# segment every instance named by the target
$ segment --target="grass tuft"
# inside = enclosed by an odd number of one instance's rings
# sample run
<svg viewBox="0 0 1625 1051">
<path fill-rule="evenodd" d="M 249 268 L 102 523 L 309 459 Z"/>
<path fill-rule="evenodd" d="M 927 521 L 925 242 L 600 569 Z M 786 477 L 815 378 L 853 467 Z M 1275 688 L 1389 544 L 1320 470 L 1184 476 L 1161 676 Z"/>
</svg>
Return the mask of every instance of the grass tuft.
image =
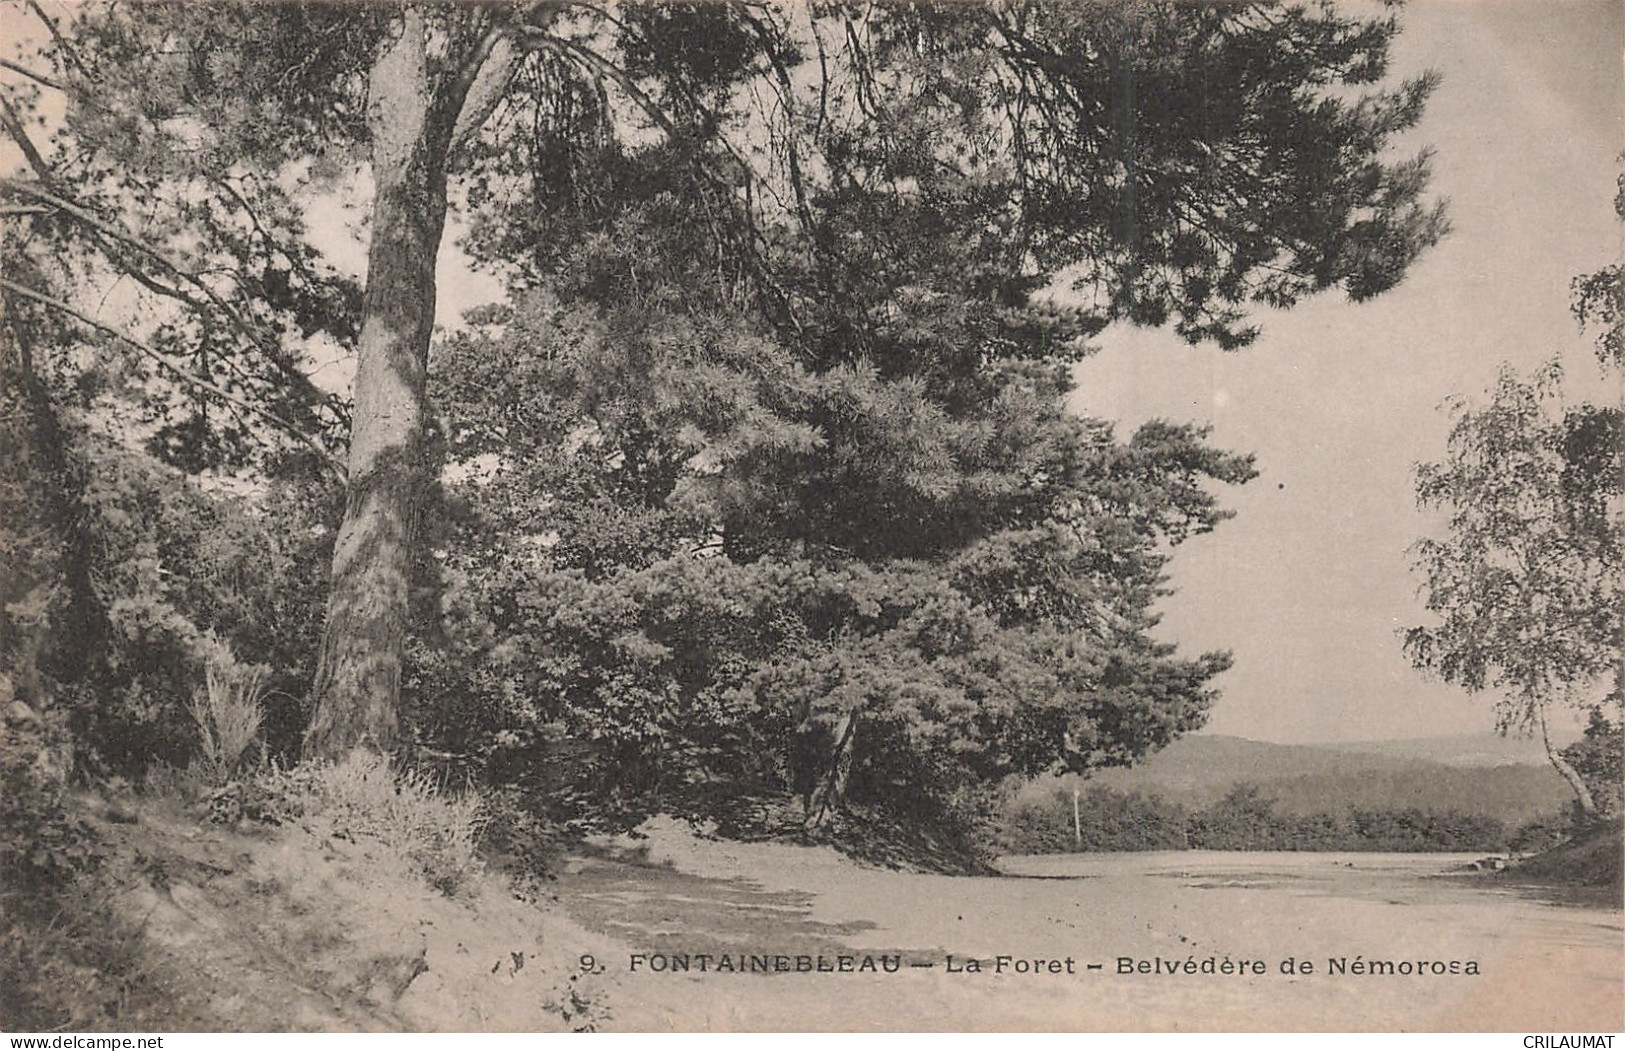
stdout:
<svg viewBox="0 0 1625 1051">
<path fill-rule="evenodd" d="M 263 669 L 231 666 L 211 659 L 205 667 L 205 688 L 194 693 L 189 708 L 199 734 L 200 762 L 207 777 L 216 782 L 227 782 L 236 774 L 246 753 L 258 737 L 264 717 L 263 699 L 265 692 Z"/>
</svg>

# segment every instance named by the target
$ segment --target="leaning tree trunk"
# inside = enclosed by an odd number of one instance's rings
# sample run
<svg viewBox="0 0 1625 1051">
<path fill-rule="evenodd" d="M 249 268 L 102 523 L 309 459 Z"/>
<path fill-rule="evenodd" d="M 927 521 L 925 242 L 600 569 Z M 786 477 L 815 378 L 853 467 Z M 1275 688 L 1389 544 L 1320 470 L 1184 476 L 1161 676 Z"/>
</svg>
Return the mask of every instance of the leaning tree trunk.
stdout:
<svg viewBox="0 0 1625 1051">
<path fill-rule="evenodd" d="M 370 72 L 368 121 L 375 195 L 354 396 L 346 508 L 334 551 L 327 618 L 313 691 L 314 710 L 304 746 L 307 754 L 334 758 L 362 745 L 389 752 L 401 742 L 399 698 L 409 605 L 409 587 L 419 506 L 425 490 L 423 439 L 427 359 L 436 305 L 435 266 L 446 213 L 446 165 L 451 133 L 443 99 L 437 101 L 429 73 L 423 11 L 406 8 L 400 38 L 385 46 Z"/>
<path fill-rule="evenodd" d="M 812 810 L 810 794 L 806 806 L 809 828 L 823 828 L 832 807 L 838 806 L 843 802 L 852 759 L 853 741 L 857 724 L 857 713 L 853 712 L 846 715 L 837 730 L 837 741 L 822 776 L 823 783 L 820 800 L 815 814 Z"/>
<path fill-rule="evenodd" d="M 1568 784 L 1576 797 L 1576 801 L 1583 815 L 1588 819 L 1596 817 L 1597 812 L 1594 799 L 1583 779 L 1570 763 L 1553 746 L 1548 733 L 1544 704 L 1537 703 L 1538 720 L 1543 744 L 1548 758 L 1552 765 Z"/>
</svg>

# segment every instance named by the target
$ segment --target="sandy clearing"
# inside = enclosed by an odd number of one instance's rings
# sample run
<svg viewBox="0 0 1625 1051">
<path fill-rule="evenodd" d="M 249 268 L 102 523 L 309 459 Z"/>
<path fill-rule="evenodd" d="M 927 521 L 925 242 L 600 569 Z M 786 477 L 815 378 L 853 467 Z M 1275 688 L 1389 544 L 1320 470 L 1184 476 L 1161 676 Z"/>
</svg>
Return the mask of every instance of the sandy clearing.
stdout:
<svg viewBox="0 0 1625 1051">
<path fill-rule="evenodd" d="M 1028 875 L 997 878 L 932 876 L 859 868 L 829 849 L 707 841 L 673 822 L 647 826 L 647 863 L 581 858 L 560 879 L 557 899 L 576 920 L 629 946 L 624 958 L 603 961 L 615 991 L 608 1028 L 638 1030 L 1358 1030 L 1593 1031 L 1625 1028 L 1625 932 L 1619 910 L 1561 907 L 1433 876 L 1454 860 L 1443 856 L 1206 854 L 1201 852 L 1015 860 L 1011 867 Z M 899 973 L 652 973 L 650 954 L 683 955 L 698 968 L 697 954 L 808 957 L 894 953 L 904 958 Z M 1328 960 L 1477 961 L 1480 975 L 1327 975 Z M 1118 974 L 1118 960 L 1263 960 L 1265 975 Z M 991 973 L 999 956 L 1074 961 L 1072 974 Z M 1314 975 L 1283 975 L 1279 965 L 1286 956 L 1313 962 Z M 976 958 L 985 970 L 947 973 L 948 954 L 960 966 Z"/>
</svg>

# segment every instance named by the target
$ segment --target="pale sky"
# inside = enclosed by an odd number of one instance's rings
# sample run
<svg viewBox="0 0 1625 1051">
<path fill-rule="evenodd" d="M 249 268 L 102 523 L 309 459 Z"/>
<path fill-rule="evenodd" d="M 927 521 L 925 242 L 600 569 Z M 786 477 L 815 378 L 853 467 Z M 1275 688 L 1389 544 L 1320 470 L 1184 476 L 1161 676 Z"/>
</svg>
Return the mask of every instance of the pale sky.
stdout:
<svg viewBox="0 0 1625 1051">
<path fill-rule="evenodd" d="M 1234 354 L 1185 347 L 1167 332 L 1107 331 L 1101 354 L 1079 367 L 1075 409 L 1121 422 L 1124 431 L 1153 415 L 1212 424 L 1218 445 L 1257 454 L 1260 478 L 1224 496 L 1238 517 L 1178 552 L 1162 635 L 1188 650 L 1231 649 L 1236 657 L 1208 730 L 1279 742 L 1388 739 L 1492 730 L 1490 700 L 1426 681 L 1403 658 L 1396 630 L 1426 621 L 1405 548 L 1436 524 L 1413 508 L 1412 465 L 1442 456 L 1449 418 L 1437 408 L 1451 395 L 1480 395 L 1491 385 L 1502 360 L 1526 369 L 1561 352 L 1574 391 L 1618 401 L 1618 376 L 1604 377 L 1568 311 L 1570 278 L 1620 257 L 1621 232 L 1612 215 L 1616 156 L 1622 148 L 1622 4 L 1615 0 L 1415 0 L 1400 12 L 1406 30 L 1395 51 L 1395 73 L 1437 69 L 1444 77 L 1411 144 L 1436 147 L 1435 186 L 1451 202 L 1454 234 L 1420 261 L 1405 284 L 1364 306 L 1329 297 L 1264 319 L 1265 334 L 1256 345 Z"/>
</svg>

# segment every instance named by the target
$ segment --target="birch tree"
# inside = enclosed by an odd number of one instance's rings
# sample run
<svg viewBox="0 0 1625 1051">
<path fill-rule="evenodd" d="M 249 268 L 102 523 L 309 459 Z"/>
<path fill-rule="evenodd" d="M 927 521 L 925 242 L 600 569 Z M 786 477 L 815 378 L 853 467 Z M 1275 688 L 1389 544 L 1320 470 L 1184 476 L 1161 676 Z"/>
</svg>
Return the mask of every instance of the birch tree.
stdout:
<svg viewBox="0 0 1625 1051">
<path fill-rule="evenodd" d="M 1551 741 L 1548 716 L 1554 708 L 1594 709 L 1616 683 L 1622 634 L 1620 558 L 1624 536 L 1618 504 L 1621 469 L 1618 411 L 1563 406 L 1560 368 L 1553 362 L 1526 379 L 1504 366 L 1486 404 L 1458 403 L 1446 459 L 1418 467 L 1416 488 L 1419 505 L 1448 514 L 1445 534 L 1420 540 L 1411 548 L 1428 607 L 1438 622 L 1408 630 L 1404 646 L 1413 663 L 1470 692 L 1492 691 L 1497 730 L 1538 732 L 1552 765 L 1570 786 L 1581 810 L 1589 816 L 1597 809 L 1585 781 Z"/>
</svg>

